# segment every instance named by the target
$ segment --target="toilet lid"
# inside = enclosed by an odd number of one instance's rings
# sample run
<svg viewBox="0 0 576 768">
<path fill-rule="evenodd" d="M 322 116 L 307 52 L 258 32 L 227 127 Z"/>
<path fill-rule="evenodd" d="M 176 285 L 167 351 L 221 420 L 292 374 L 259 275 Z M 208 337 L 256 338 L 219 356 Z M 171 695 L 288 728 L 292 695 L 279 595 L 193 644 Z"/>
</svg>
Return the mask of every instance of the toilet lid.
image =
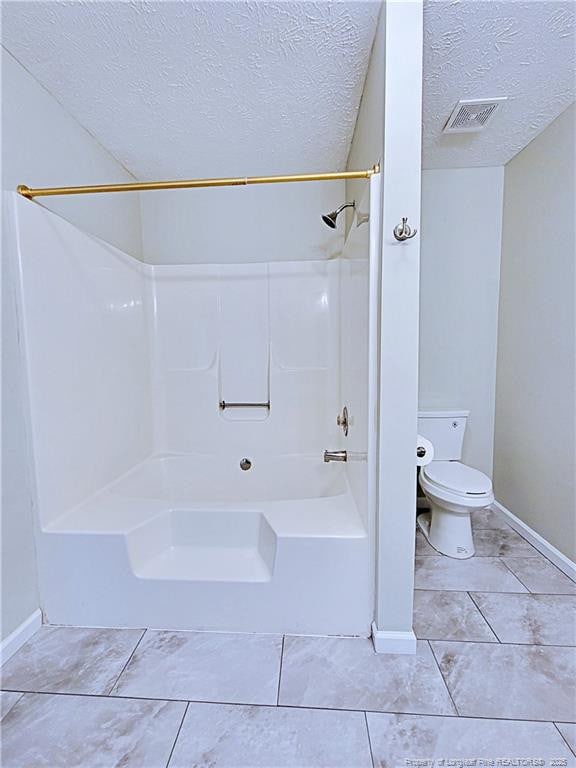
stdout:
<svg viewBox="0 0 576 768">
<path fill-rule="evenodd" d="M 491 480 L 481 472 L 456 461 L 433 461 L 422 470 L 427 479 L 438 486 L 463 494 L 476 495 L 489 494 L 492 490 Z"/>
</svg>

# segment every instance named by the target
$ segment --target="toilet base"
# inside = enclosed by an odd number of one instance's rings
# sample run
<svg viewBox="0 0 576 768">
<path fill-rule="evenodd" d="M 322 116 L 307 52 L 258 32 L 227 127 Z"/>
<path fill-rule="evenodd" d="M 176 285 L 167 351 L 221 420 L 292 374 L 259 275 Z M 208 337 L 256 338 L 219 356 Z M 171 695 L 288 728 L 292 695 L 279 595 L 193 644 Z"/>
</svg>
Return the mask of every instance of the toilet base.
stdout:
<svg viewBox="0 0 576 768">
<path fill-rule="evenodd" d="M 470 512 L 452 512 L 431 502 L 431 511 L 418 515 L 417 524 L 427 540 L 433 548 L 442 554 L 457 559 L 468 559 L 475 554 L 472 531 Z"/>
</svg>

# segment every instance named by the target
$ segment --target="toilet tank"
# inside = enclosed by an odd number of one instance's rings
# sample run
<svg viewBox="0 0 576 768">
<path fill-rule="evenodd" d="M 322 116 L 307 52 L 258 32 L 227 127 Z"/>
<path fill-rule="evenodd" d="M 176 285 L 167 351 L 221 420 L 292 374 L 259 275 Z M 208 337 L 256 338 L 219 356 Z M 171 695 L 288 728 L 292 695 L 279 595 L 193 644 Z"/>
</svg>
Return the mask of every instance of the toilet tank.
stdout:
<svg viewBox="0 0 576 768">
<path fill-rule="evenodd" d="M 462 456 L 463 443 L 469 411 L 418 411 L 418 433 L 429 440 L 434 445 L 434 461 L 460 460 Z"/>
</svg>

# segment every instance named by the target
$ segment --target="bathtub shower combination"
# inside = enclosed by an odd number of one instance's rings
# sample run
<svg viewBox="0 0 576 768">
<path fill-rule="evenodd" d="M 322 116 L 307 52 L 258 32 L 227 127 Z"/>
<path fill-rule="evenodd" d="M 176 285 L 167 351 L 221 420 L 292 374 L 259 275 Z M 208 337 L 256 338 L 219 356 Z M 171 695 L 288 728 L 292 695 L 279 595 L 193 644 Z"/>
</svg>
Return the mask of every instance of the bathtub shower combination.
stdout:
<svg viewBox="0 0 576 768">
<path fill-rule="evenodd" d="M 36 527 L 42 601 L 48 622 L 81 625 L 368 635 L 373 616 L 374 588 L 375 370 L 370 351 L 376 337 L 374 221 L 377 177 L 371 179 L 341 254 L 332 259 L 287 262 L 150 266 L 83 232 L 36 203 L 10 194 L 13 250 L 20 273 L 20 308 L 37 502 Z M 325 451 L 346 451 L 347 462 L 323 460 Z"/>
</svg>

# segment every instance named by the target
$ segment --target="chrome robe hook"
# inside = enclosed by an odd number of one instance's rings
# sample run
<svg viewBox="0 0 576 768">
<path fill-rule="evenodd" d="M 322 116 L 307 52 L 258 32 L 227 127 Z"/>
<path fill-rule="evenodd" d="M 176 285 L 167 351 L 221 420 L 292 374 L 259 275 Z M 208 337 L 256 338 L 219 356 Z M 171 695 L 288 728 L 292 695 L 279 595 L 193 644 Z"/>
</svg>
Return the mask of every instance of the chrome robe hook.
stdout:
<svg viewBox="0 0 576 768">
<path fill-rule="evenodd" d="M 413 238 L 417 233 L 416 229 L 412 230 L 410 226 L 407 223 L 407 217 L 403 217 L 401 224 L 399 224 L 394 228 L 393 233 L 396 240 L 400 241 L 404 241 Z"/>
</svg>

